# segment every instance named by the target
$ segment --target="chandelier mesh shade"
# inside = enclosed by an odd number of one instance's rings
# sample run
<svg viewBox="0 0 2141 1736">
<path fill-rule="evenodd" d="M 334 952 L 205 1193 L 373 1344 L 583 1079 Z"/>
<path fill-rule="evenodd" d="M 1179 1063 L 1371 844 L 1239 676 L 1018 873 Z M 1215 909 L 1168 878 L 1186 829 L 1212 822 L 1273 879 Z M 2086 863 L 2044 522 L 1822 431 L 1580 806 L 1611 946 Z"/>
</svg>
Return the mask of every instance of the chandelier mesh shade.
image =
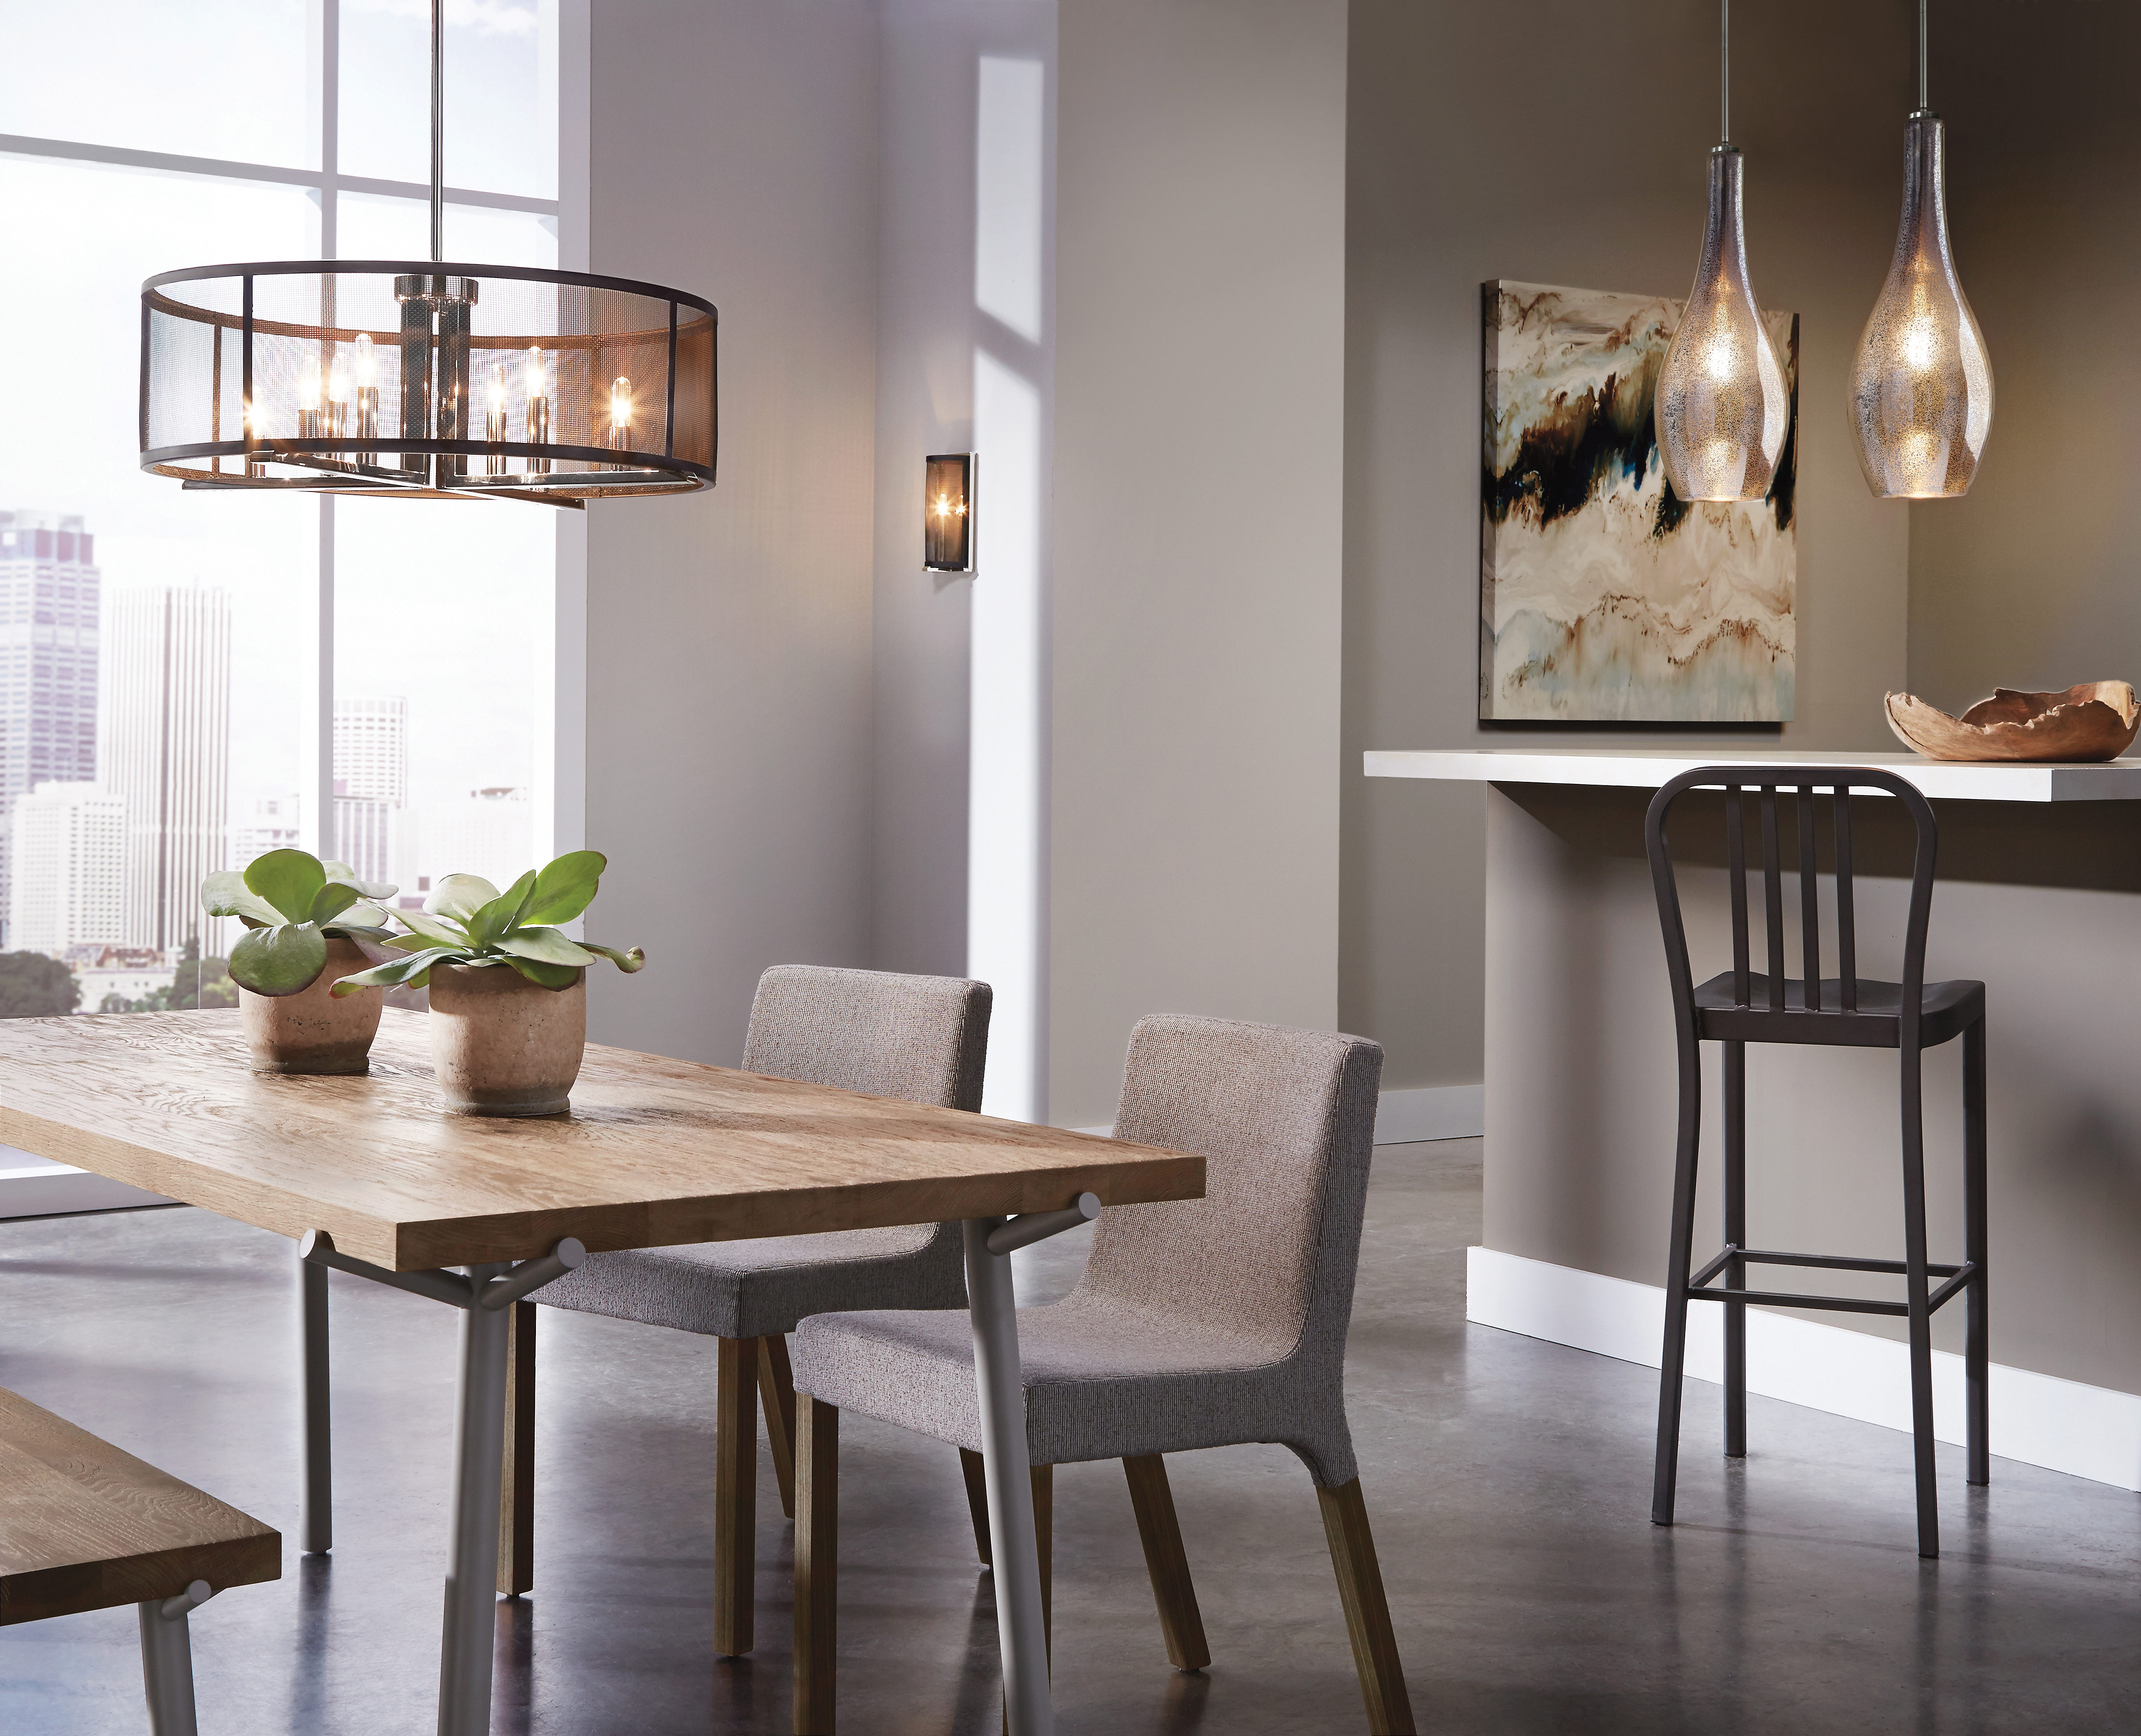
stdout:
<svg viewBox="0 0 2141 1736">
<path fill-rule="evenodd" d="M 199 488 L 291 489 L 438 499 L 482 494 L 574 507 L 588 499 L 691 492 L 714 483 L 717 435 L 716 308 L 702 298 L 657 285 L 577 273 L 432 262 L 314 260 L 204 267 L 160 273 L 143 285 L 140 417 L 142 468 Z"/>
<path fill-rule="evenodd" d="M 1736 147 L 1721 143 L 1710 152 L 1708 214 L 1702 252 L 1694 283 L 1658 374 L 1655 391 L 1655 434 L 1663 467 L 1675 492 L 1682 501 L 1760 499 L 1773 484 L 1790 420 L 1790 390 L 1749 282 L 1742 214 L 1742 159 Z"/>
<path fill-rule="evenodd" d="M 1903 213 L 1891 269 L 1864 330 L 1852 372 L 1849 404 L 1862 470 L 1873 494 L 1879 498 L 1938 499 L 1965 494 L 1975 476 L 1991 421 L 1994 386 L 1983 336 L 1960 285 L 1950 248 L 1944 196 L 1944 131 L 1938 116 L 1922 108 L 1907 120 Z"/>
</svg>

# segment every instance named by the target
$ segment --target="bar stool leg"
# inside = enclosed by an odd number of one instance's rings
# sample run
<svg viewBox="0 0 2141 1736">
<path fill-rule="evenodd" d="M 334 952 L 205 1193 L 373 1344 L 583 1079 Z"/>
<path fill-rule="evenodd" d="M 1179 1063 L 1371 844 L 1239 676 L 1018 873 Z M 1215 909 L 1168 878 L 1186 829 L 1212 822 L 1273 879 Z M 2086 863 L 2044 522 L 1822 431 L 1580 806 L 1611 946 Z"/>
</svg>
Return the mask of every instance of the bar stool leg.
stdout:
<svg viewBox="0 0 2141 1736">
<path fill-rule="evenodd" d="M 1902 1123 L 1905 1255 L 1919 1549 L 1921 1558 L 1936 1559 L 1939 1553 L 1937 1487 L 1935 1480 L 1933 1416 L 1922 1134 L 1922 1092 L 1919 1050 L 1913 1042 L 1902 1049 Z"/>
<path fill-rule="evenodd" d="M 1673 1210 L 1667 1276 L 1652 1517 L 1654 1523 L 1668 1526 L 1673 1523 L 1693 1222 L 1696 1197 L 1700 1114 L 1700 1051 L 1691 1035 L 1683 1039 L 1680 1053 L 1678 1130 Z"/>
<path fill-rule="evenodd" d="M 1745 1200 L 1746 1136 L 1745 1044 L 1735 1041 L 1723 1044 L 1724 1127 L 1724 1236 L 1729 1247 L 1737 1250 L 1747 1247 Z M 1724 1342 L 1725 1397 L 1725 1456 L 1739 1459 L 1746 1454 L 1746 1307 L 1743 1303 L 1725 1303 Z M 1735 1253 L 1725 1271 L 1725 1288 L 1733 1291 L 1746 1288 L 1746 1262 Z"/>
<path fill-rule="evenodd" d="M 1967 1481 L 1976 1487 L 1989 1484 L 1989 1350 L 1987 1308 L 1986 1160 L 1987 1155 L 1986 1028 L 1982 1017 L 1964 1034 L 1966 1258 L 1975 1270 L 1966 1292 L 1966 1339 Z"/>
</svg>

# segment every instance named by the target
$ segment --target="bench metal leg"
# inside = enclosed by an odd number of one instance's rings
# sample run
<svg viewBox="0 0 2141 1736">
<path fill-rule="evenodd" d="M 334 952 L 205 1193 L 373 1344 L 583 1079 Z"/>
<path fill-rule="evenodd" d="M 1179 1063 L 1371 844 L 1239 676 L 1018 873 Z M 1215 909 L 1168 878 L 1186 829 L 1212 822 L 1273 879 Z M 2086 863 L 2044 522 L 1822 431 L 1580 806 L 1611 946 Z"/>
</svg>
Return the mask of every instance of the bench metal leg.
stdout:
<svg viewBox="0 0 2141 1736">
<path fill-rule="evenodd" d="M 327 1553 L 332 1542 L 330 1413 L 328 1277 L 327 1269 L 300 1257 L 298 1266 L 300 1278 L 303 1477 L 301 1502 L 300 1546 L 303 1554 Z"/>
<path fill-rule="evenodd" d="M 448 1568 L 445 1585 L 437 1731 L 440 1736 L 489 1736 L 495 1620 L 495 1591 L 509 1310 L 472 1305 L 461 1311 L 460 1374 Z M 493 1263 L 465 1269 L 475 1291 L 509 1268 Z"/>
<path fill-rule="evenodd" d="M 213 1595 L 205 1581 L 195 1581 L 181 1596 L 144 1601 L 137 1606 L 145 1693 L 152 1736 L 198 1736 L 187 1613 Z"/>
<path fill-rule="evenodd" d="M 1002 1220 L 975 1218 L 962 1224 L 991 1538 L 992 1568 L 1009 1736 L 1053 1736 L 1046 1627 L 1040 1574 L 1011 1270 L 1008 1255 L 990 1252 L 988 1240 Z"/>
</svg>

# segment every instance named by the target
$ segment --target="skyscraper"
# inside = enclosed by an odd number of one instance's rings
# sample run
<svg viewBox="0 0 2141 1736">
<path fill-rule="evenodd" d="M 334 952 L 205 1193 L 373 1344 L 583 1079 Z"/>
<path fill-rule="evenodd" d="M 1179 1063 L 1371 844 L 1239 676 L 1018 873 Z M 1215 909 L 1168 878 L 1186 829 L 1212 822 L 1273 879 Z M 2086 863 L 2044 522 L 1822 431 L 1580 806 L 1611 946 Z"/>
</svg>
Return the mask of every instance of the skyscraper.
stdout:
<svg viewBox="0 0 2141 1736">
<path fill-rule="evenodd" d="M 350 863 L 361 879 L 399 884 L 409 878 L 407 793 L 407 702 L 405 697 L 337 698 L 333 719 L 334 839 L 332 855 Z"/>
<path fill-rule="evenodd" d="M 0 510 L 0 947 L 13 947 L 10 920 L 12 824 L 17 799 L 48 780 L 87 781 L 96 778 L 100 573 L 94 563 L 94 541 L 80 517 Z"/>
<path fill-rule="evenodd" d="M 122 930 L 124 903 L 126 823 L 122 800 L 94 784 L 52 780 L 16 799 L 12 809 L 11 949 L 59 955 L 76 946 L 116 942 Z"/>
<path fill-rule="evenodd" d="M 228 593 L 220 589 L 153 587 L 115 591 L 107 610 L 105 768 L 102 782 L 125 802 L 128 843 L 125 943 L 175 952 L 197 934 L 204 954 L 213 950 L 212 922 L 201 912 L 198 891 L 207 873 L 224 865 L 229 782 L 231 620 Z"/>
</svg>

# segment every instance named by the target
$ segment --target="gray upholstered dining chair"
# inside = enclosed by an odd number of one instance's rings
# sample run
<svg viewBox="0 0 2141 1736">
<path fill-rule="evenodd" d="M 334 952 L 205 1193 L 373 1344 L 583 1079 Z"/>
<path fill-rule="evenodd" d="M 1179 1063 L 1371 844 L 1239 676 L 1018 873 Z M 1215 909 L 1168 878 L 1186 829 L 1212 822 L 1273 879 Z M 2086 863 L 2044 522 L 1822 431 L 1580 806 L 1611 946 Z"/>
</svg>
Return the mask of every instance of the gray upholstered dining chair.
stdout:
<svg viewBox="0 0 2141 1736">
<path fill-rule="evenodd" d="M 879 1308 L 964 1311 L 966 1301 L 959 1227 L 955 1223 L 802 1235 L 593 1254 L 576 1271 L 534 1293 L 543 1304 L 716 1337 L 716 1651 L 739 1655 L 753 1648 L 757 1387 L 763 1401 L 784 1509 L 794 1512 L 794 1395 L 785 1336 L 805 1316 L 831 1309 Z M 982 1099 L 992 991 L 982 981 L 793 965 L 766 970 L 756 991 L 742 1057 L 744 1070 L 975 1112 Z M 528 1512 L 524 1489 L 508 1488 L 508 1516 Z M 532 1380 L 532 1359 L 516 1359 L 515 1380 Z M 527 1477 L 525 1450 L 512 1453 L 516 1481 Z"/>
<path fill-rule="evenodd" d="M 1317 1488 L 1371 1731 L 1415 1730 L 1344 1411 L 1343 1368 L 1382 1060 L 1379 1045 L 1356 1037 L 1206 1018 L 1167 1016 L 1141 1020 L 1130 1042 L 1115 1130 L 1118 1138 L 1203 1154 L 1208 1163 L 1203 1199 L 1104 1210 L 1083 1280 L 1067 1299 L 1017 1314 L 1046 1609 L 1051 1481 L 1045 1467 L 1114 1457 L 1123 1459 L 1170 1661 L 1191 1670 L 1210 1661 L 1161 1456 L 1238 1443 L 1278 1443 L 1302 1458 Z M 838 1411 L 852 1409 L 955 1444 L 970 1457 L 981 1448 L 971 1331 L 962 1315 L 875 1311 L 817 1315 L 798 1328 L 794 1362 L 799 1410 L 797 1606 L 829 1614 L 836 1505 Z M 829 1730 L 832 1623 L 798 1625 L 798 1731 Z"/>
</svg>

